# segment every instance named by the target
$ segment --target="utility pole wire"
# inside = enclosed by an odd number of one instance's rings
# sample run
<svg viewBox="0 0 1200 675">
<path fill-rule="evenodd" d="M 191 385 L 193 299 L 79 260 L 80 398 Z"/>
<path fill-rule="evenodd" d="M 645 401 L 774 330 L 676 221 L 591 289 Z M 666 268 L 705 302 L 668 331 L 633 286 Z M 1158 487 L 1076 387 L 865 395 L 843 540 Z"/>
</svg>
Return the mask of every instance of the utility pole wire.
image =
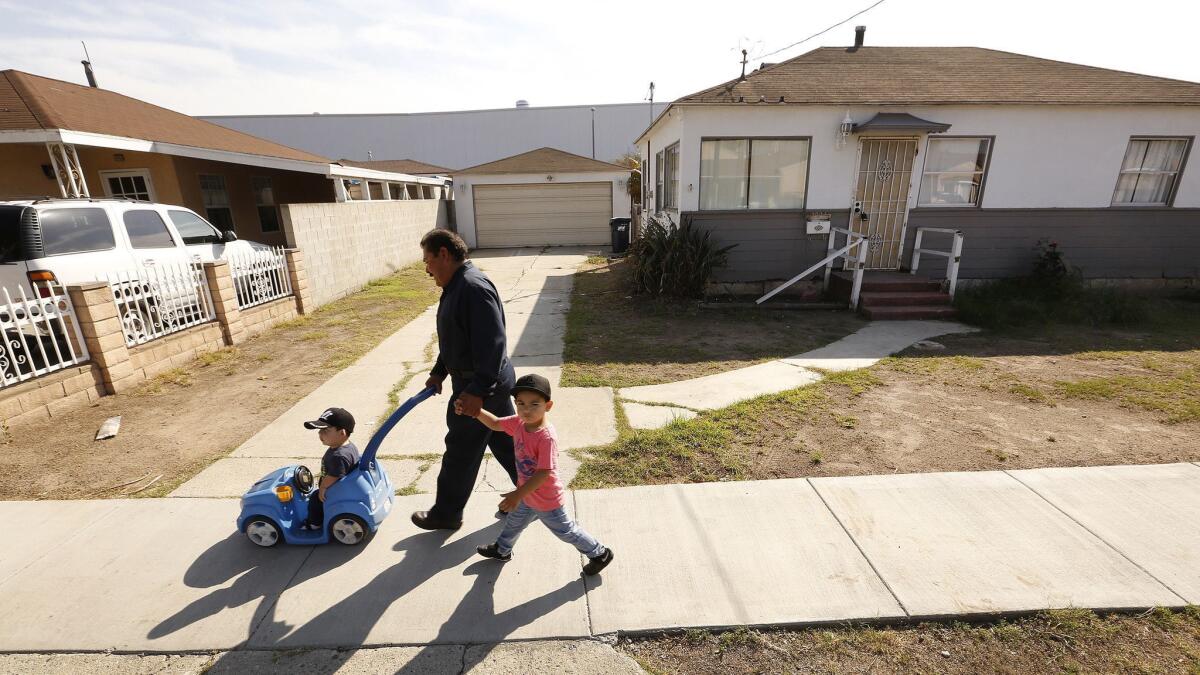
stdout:
<svg viewBox="0 0 1200 675">
<path fill-rule="evenodd" d="M 877 0 L 877 2 L 849 17 L 821 31 L 801 40 L 769 53 L 755 56 L 752 58 L 755 60 L 772 56 L 820 36 L 848 22 L 874 8 L 887 0 Z"/>
</svg>

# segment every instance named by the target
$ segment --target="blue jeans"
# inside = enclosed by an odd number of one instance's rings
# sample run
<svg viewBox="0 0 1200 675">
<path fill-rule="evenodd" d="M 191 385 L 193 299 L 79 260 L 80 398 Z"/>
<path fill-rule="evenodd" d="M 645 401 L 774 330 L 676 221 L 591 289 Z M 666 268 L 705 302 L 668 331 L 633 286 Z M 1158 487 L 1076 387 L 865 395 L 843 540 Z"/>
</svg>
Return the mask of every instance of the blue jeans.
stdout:
<svg viewBox="0 0 1200 675">
<path fill-rule="evenodd" d="M 561 540 L 573 545 L 588 558 L 594 558 L 603 555 L 606 550 L 597 540 L 573 522 L 567 514 L 564 506 L 550 511 L 538 511 L 528 506 L 522 501 L 506 518 L 505 525 L 496 542 L 498 551 L 502 555 L 510 554 L 519 536 L 533 518 L 538 518 Z"/>
</svg>

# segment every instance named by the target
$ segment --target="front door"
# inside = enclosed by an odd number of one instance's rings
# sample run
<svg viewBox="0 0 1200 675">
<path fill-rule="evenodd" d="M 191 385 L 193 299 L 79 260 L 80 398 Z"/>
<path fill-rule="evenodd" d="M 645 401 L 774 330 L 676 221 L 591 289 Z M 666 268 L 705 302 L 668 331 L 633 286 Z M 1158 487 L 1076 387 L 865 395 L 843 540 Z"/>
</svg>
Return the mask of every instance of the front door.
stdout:
<svg viewBox="0 0 1200 675">
<path fill-rule="evenodd" d="M 894 139 L 864 138 L 860 141 L 854 200 L 862 205 L 861 213 L 851 213 L 850 228 L 868 238 L 869 246 L 866 261 L 867 269 L 894 270 L 899 268 L 903 245 L 912 170 L 917 149 L 916 138 Z"/>
</svg>

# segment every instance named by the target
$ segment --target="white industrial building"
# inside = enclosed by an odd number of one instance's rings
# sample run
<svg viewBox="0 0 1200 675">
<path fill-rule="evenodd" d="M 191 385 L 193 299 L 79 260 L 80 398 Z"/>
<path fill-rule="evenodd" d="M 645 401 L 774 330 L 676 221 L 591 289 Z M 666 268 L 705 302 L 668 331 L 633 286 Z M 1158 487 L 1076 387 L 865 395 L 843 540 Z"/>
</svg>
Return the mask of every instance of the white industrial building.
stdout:
<svg viewBox="0 0 1200 675">
<path fill-rule="evenodd" d="M 666 107 L 665 103 L 644 103 L 533 107 L 528 105 L 505 109 L 395 114 L 344 114 L 213 116 L 202 119 L 292 147 L 327 156 L 361 160 L 411 159 L 454 169 L 475 166 L 547 146 L 609 163 L 635 150 L 634 141 Z"/>
</svg>

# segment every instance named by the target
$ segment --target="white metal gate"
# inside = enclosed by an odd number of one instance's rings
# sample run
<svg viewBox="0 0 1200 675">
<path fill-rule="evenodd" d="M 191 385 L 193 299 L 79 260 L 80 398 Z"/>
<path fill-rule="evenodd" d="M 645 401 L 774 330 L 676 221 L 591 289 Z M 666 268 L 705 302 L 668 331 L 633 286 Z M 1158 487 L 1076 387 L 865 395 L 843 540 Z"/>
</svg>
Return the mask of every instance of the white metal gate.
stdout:
<svg viewBox="0 0 1200 675">
<path fill-rule="evenodd" d="M 894 270 L 899 268 L 903 245 L 913 167 L 918 141 L 914 138 L 862 138 L 859 144 L 854 200 L 861 203 L 861 212 L 851 213 L 850 229 L 867 237 L 869 244 L 866 269 Z"/>
</svg>

